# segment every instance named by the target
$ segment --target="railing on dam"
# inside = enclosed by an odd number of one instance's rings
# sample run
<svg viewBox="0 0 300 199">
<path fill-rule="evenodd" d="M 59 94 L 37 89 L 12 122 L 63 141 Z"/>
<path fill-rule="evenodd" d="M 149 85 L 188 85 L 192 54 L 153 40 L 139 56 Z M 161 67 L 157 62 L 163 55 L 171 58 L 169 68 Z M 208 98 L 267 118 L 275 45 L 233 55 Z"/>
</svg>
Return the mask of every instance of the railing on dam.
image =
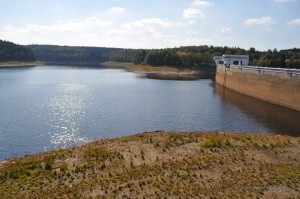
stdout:
<svg viewBox="0 0 300 199">
<path fill-rule="evenodd" d="M 295 74 L 296 75 L 300 75 L 300 69 L 280 68 L 269 67 L 253 66 L 245 66 L 233 65 L 229 65 L 231 66 L 227 68 L 237 68 L 242 70 L 246 70 L 261 71 L 272 72 L 281 73 L 285 73 L 291 75 Z M 217 65 L 220 67 L 225 67 L 225 65 Z"/>
</svg>

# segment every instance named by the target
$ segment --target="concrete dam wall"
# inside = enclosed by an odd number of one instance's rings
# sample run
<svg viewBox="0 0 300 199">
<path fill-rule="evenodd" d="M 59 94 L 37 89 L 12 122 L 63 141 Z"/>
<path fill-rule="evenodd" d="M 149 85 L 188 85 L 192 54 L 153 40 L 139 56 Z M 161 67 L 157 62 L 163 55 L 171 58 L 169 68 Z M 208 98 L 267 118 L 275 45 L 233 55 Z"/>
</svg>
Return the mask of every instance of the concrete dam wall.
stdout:
<svg viewBox="0 0 300 199">
<path fill-rule="evenodd" d="M 215 79 L 217 83 L 227 88 L 246 95 L 265 101 L 299 111 L 300 111 L 300 70 L 276 69 L 272 68 L 252 67 L 240 67 L 236 66 L 228 68 L 225 68 L 224 66 L 218 65 L 216 71 L 216 75 Z"/>
</svg>

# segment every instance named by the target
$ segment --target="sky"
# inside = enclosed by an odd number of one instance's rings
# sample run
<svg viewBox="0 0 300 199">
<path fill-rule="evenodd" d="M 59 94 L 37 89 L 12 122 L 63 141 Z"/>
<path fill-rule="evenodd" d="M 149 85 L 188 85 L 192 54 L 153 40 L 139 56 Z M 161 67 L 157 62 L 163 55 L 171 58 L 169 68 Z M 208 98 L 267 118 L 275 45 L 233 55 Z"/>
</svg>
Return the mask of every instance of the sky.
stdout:
<svg viewBox="0 0 300 199">
<path fill-rule="evenodd" d="M 79 46 L 115 47 L 128 48 L 142 48 L 146 49 L 159 48 L 168 48 L 184 46 L 194 46 L 205 45 L 239 47 L 246 49 L 253 47 L 258 50 L 300 48 L 300 0 L 168 0 L 52 0 L 0 0 L 0 39 L 6 40 L 25 45 L 30 44 L 45 44 Z"/>
</svg>

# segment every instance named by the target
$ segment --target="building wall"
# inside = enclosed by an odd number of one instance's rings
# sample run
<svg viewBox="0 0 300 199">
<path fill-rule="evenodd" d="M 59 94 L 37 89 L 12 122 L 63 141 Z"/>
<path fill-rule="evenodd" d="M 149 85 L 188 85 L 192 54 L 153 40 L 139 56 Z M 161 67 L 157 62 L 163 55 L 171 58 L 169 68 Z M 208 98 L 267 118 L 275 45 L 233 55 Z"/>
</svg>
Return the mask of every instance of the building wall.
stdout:
<svg viewBox="0 0 300 199">
<path fill-rule="evenodd" d="M 237 92 L 241 93 L 272 103 L 300 111 L 300 74 L 291 74 L 280 72 L 271 71 L 255 70 L 251 70 L 235 67 L 237 68 L 226 68 L 218 65 L 215 80 L 219 84 Z"/>
</svg>

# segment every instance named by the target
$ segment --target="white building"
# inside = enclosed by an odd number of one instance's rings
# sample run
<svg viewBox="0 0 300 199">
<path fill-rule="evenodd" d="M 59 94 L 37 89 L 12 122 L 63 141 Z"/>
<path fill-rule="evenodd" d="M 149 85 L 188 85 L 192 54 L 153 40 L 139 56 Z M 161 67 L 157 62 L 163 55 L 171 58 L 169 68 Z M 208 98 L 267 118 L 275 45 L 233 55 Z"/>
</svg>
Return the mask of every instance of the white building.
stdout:
<svg viewBox="0 0 300 199">
<path fill-rule="evenodd" d="M 230 67 L 231 65 L 240 66 L 248 66 L 249 62 L 249 55 L 225 55 L 221 56 L 215 56 L 214 59 L 216 65 L 225 65 L 226 67 Z"/>
</svg>

